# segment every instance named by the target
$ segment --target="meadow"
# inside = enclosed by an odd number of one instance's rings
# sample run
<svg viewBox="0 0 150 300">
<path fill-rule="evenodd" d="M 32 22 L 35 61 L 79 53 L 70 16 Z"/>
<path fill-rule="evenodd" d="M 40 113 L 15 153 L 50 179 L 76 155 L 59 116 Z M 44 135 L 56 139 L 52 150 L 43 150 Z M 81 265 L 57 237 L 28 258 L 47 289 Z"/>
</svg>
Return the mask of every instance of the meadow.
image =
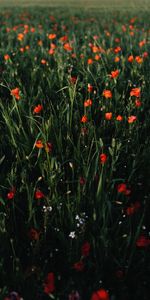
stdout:
<svg viewBox="0 0 150 300">
<path fill-rule="evenodd" d="M 149 136 L 150 128 L 150 12 L 143 7 L 148 8 L 149 2 L 129 2 L 124 5 L 122 1 L 114 1 L 91 2 L 80 2 L 81 8 L 77 2 L 69 2 L 67 7 L 59 1 L 53 4 L 43 2 L 35 7 L 20 7 L 28 4 L 20 1 L 17 8 L 13 6 L 13 1 L 0 2 L 1 7 L 0 16 L 0 167 L 0 300 L 44 300 L 48 299 L 65 300 L 150 300 L 150 230 L 149 225 L 150 199 L 150 140 Z"/>
</svg>

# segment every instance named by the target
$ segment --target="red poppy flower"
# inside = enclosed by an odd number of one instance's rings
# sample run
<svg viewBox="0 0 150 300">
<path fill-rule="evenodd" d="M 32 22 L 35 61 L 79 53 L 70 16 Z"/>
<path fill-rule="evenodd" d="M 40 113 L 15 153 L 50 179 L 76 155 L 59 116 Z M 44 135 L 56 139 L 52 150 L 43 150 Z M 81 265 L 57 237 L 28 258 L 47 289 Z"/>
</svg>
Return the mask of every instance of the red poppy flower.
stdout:
<svg viewBox="0 0 150 300">
<path fill-rule="evenodd" d="M 127 189 L 127 185 L 124 183 L 122 183 L 118 185 L 117 188 L 118 193 L 125 193 Z"/>
<path fill-rule="evenodd" d="M 42 193 L 44 192 L 42 192 L 38 189 L 37 191 L 36 189 L 35 195 L 35 199 L 41 199 L 45 197 L 46 196 Z"/>
<path fill-rule="evenodd" d="M 134 59 L 133 55 L 130 55 L 128 58 L 128 62 L 132 63 Z"/>
<path fill-rule="evenodd" d="M 19 100 L 20 98 L 20 90 L 17 86 L 17 88 L 11 90 L 11 95 L 14 96 L 16 100 Z"/>
<path fill-rule="evenodd" d="M 44 146 L 41 140 L 37 140 L 35 144 L 35 148 L 36 147 L 40 149 L 44 147 Z"/>
<path fill-rule="evenodd" d="M 138 98 L 140 97 L 141 93 L 141 92 L 140 88 L 133 88 L 130 92 L 130 96 L 134 96 Z"/>
<path fill-rule="evenodd" d="M 105 119 L 107 120 L 111 120 L 112 118 L 112 112 L 108 112 L 106 113 L 105 114 Z"/>
<path fill-rule="evenodd" d="M 81 123 L 87 123 L 88 121 L 88 119 L 86 115 L 83 115 L 81 119 Z"/>
<path fill-rule="evenodd" d="M 111 71 L 111 76 L 110 74 L 111 78 L 117 78 L 119 74 L 119 70 L 114 70 L 116 71 Z"/>
<path fill-rule="evenodd" d="M 97 291 L 92 294 L 91 300 L 109 300 L 110 299 L 109 296 L 108 292 L 104 289 L 101 289 Z"/>
<path fill-rule="evenodd" d="M 93 90 L 93 86 L 90 84 L 88 84 L 88 92 L 92 92 Z"/>
<path fill-rule="evenodd" d="M 104 90 L 102 95 L 107 99 L 112 98 L 112 92 L 109 90 Z"/>
<path fill-rule="evenodd" d="M 90 99 L 86 100 L 84 103 L 84 107 L 88 107 L 92 106 L 92 100 Z"/>
<path fill-rule="evenodd" d="M 37 113 L 40 113 L 43 109 L 43 105 L 39 104 L 34 108 L 33 113 L 39 114 Z"/>
<path fill-rule="evenodd" d="M 137 119 L 137 117 L 132 115 L 133 116 L 129 116 L 128 118 L 128 122 L 129 124 L 135 122 Z"/>
<path fill-rule="evenodd" d="M 136 246 L 140 248 L 144 248 L 149 246 L 150 244 L 150 239 L 143 235 L 142 235 L 137 239 L 136 244 Z"/>
<path fill-rule="evenodd" d="M 107 160 L 107 155 L 105 153 L 101 153 L 103 154 L 100 154 L 100 161 L 103 165 Z"/>
<path fill-rule="evenodd" d="M 12 199 L 14 198 L 16 190 L 14 186 L 7 194 L 7 199 L 11 200 Z"/>
<path fill-rule="evenodd" d="M 124 118 L 120 115 L 119 114 L 116 118 L 117 121 L 122 121 L 123 119 Z"/>
<path fill-rule="evenodd" d="M 91 246 L 90 246 L 89 242 L 85 242 L 82 246 L 81 251 L 82 256 L 84 256 L 85 257 L 89 255 Z"/>
<path fill-rule="evenodd" d="M 55 290 L 55 281 L 54 274 L 55 273 L 52 272 L 48 273 L 48 274 L 44 284 L 44 291 L 46 294 L 50 294 L 54 292 Z"/>
</svg>

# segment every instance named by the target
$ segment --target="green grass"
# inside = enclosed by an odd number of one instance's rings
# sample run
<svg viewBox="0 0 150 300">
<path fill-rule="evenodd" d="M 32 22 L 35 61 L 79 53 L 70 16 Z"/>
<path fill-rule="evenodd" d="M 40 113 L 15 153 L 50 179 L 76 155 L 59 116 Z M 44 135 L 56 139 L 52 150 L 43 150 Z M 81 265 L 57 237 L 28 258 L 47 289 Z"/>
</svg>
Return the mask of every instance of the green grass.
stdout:
<svg viewBox="0 0 150 300">
<path fill-rule="evenodd" d="M 148 10 L 150 7 L 150 1 L 148 0 L 142 0 L 144 1 L 138 0 L 131 0 L 133 1 L 125 0 L 91 0 L 93 1 L 87 0 L 79 0 L 75 1 L 71 0 L 66 1 L 64 0 L 55 0 L 57 1 L 51 0 L 42 0 L 44 1 L 36 0 L 31 0 L 33 1 L 25 0 L 0 0 L 0 5 L 4 7 L 13 6 L 11 7 L 20 6 L 40 6 L 61 7 L 79 7 L 87 9 L 91 8 L 106 9 L 117 9 L 122 10 L 126 9 L 143 10 Z"/>
</svg>

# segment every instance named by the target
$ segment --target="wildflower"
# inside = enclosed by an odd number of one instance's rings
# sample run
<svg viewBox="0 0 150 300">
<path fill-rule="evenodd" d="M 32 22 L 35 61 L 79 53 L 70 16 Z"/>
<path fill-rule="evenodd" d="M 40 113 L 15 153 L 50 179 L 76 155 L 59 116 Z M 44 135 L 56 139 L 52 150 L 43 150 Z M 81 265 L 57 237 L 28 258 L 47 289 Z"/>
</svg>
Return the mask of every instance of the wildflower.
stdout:
<svg viewBox="0 0 150 300">
<path fill-rule="evenodd" d="M 140 97 L 141 93 L 141 92 L 140 88 L 133 88 L 130 92 L 130 96 L 134 96 L 138 98 Z"/>
<path fill-rule="evenodd" d="M 135 105 L 136 107 L 140 107 L 142 104 L 140 100 L 136 99 L 135 101 Z"/>
<path fill-rule="evenodd" d="M 93 64 L 93 59 L 91 58 L 89 58 L 87 62 L 89 66 L 90 65 Z"/>
<path fill-rule="evenodd" d="M 109 90 L 104 90 L 102 95 L 107 99 L 113 98 L 112 97 L 112 92 Z"/>
<path fill-rule="evenodd" d="M 88 84 L 88 92 L 92 92 L 93 91 L 93 87 L 89 82 Z"/>
<path fill-rule="evenodd" d="M 7 53 L 6 55 L 5 53 L 4 58 L 6 61 L 10 59 L 10 57 Z"/>
<path fill-rule="evenodd" d="M 56 38 L 56 34 L 52 33 L 48 35 L 48 37 L 51 41 L 52 40 Z"/>
<path fill-rule="evenodd" d="M 101 164 L 105 164 L 105 163 L 107 160 L 107 155 L 105 153 L 101 153 L 103 154 L 100 154 L 100 160 Z"/>
<path fill-rule="evenodd" d="M 84 107 L 87 107 L 92 106 L 92 100 L 90 99 L 86 100 L 84 103 Z"/>
<path fill-rule="evenodd" d="M 119 74 L 119 70 L 114 70 L 116 71 L 111 71 L 111 76 L 110 74 L 111 78 L 117 78 Z"/>
<path fill-rule="evenodd" d="M 24 34 L 23 33 L 19 33 L 17 37 L 18 40 L 21 41 L 24 39 Z"/>
<path fill-rule="evenodd" d="M 17 86 L 15 89 L 12 89 L 10 94 L 15 97 L 16 100 L 19 100 L 20 98 L 20 90 Z"/>
<path fill-rule="evenodd" d="M 7 194 L 7 199 L 11 200 L 12 199 L 14 198 L 16 190 L 14 186 Z"/>
<path fill-rule="evenodd" d="M 128 117 L 128 123 L 130 124 L 136 121 L 137 119 L 137 117 L 133 115 L 132 115 Z"/>
<path fill-rule="evenodd" d="M 105 119 L 107 120 L 111 120 L 112 118 L 112 112 L 108 112 L 106 113 L 105 114 Z"/>
<path fill-rule="evenodd" d="M 35 193 L 35 199 L 41 199 L 45 197 L 45 194 L 44 196 L 43 192 L 38 189 L 37 189 Z"/>
<path fill-rule="evenodd" d="M 46 294 L 50 294 L 54 292 L 55 290 L 55 281 L 54 274 L 55 273 L 51 272 L 47 274 L 47 277 L 44 284 L 44 291 Z"/>
<path fill-rule="evenodd" d="M 143 62 L 143 58 L 139 56 L 136 56 L 135 59 L 138 64 L 144 63 Z"/>
<path fill-rule="evenodd" d="M 136 201 L 136 202 L 128 207 L 127 206 L 126 213 L 128 216 L 129 216 L 135 213 L 136 212 L 137 212 L 141 205 L 140 206 L 140 202 Z"/>
<path fill-rule="evenodd" d="M 68 36 L 65 35 L 65 36 L 60 37 L 59 40 L 61 42 L 66 42 L 68 40 Z"/>
<path fill-rule="evenodd" d="M 144 59 L 145 58 L 148 57 L 148 52 L 145 51 L 143 54 Z"/>
<path fill-rule="evenodd" d="M 44 59 L 42 59 L 41 61 L 41 65 L 42 63 L 43 65 L 47 63 L 48 62 Z"/>
<path fill-rule="evenodd" d="M 95 60 L 97 60 L 97 61 L 101 59 L 101 56 L 97 54 L 95 56 Z"/>
<path fill-rule="evenodd" d="M 117 121 L 122 121 L 123 119 L 124 118 L 120 115 L 119 114 L 116 118 Z"/>
<path fill-rule="evenodd" d="M 143 235 L 142 235 L 137 239 L 136 244 L 136 246 L 140 248 L 144 248 L 149 246 L 150 244 L 150 239 Z"/>
<path fill-rule="evenodd" d="M 117 46 L 119 47 L 117 47 L 114 49 L 114 53 L 116 53 L 116 54 L 120 52 L 122 50 L 121 47 Z"/>
<path fill-rule="evenodd" d="M 63 47 L 66 51 L 72 51 L 73 49 L 70 44 L 71 43 L 65 43 Z"/>
<path fill-rule="evenodd" d="M 118 185 L 117 188 L 118 193 L 121 193 L 127 196 L 132 192 L 128 189 L 127 190 L 127 185 L 124 183 L 122 183 Z"/>
<path fill-rule="evenodd" d="M 119 62 L 120 60 L 119 56 L 116 56 L 114 60 L 115 62 Z"/>
<path fill-rule="evenodd" d="M 41 112 L 43 109 L 43 105 L 39 104 L 34 108 L 33 113 L 37 114 Z"/>
<path fill-rule="evenodd" d="M 132 63 L 134 59 L 133 55 L 130 55 L 128 58 L 128 62 Z"/>
<path fill-rule="evenodd" d="M 82 246 L 81 251 L 82 256 L 86 257 L 89 256 L 91 246 L 90 246 L 89 242 L 85 242 Z"/>
<path fill-rule="evenodd" d="M 87 123 L 88 121 L 88 119 L 86 115 L 83 115 L 81 119 L 81 123 Z"/>
<path fill-rule="evenodd" d="M 40 149 L 44 147 L 44 146 L 41 140 L 37 140 L 35 144 L 35 148 L 36 147 Z"/>
<path fill-rule="evenodd" d="M 83 261 L 79 261 L 79 262 L 74 263 L 73 267 L 75 270 L 80 272 L 83 271 L 84 267 L 84 265 Z"/>
<path fill-rule="evenodd" d="M 127 187 L 126 184 L 122 183 L 118 185 L 117 189 L 119 193 L 124 193 L 125 192 Z"/>
<path fill-rule="evenodd" d="M 108 293 L 105 289 L 101 289 L 97 291 L 92 294 L 91 300 L 109 300 L 109 294 Z"/>
</svg>

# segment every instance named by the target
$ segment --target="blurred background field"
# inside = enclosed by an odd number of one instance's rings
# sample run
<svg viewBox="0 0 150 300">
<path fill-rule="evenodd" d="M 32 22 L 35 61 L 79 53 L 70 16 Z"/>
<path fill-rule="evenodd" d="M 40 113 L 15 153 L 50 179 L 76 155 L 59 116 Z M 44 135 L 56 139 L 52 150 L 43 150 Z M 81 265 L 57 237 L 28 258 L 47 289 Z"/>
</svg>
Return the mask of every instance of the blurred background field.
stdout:
<svg viewBox="0 0 150 300">
<path fill-rule="evenodd" d="M 88 0 L 75 0 L 77 1 L 71 0 L 42 0 L 44 1 L 38 0 L 0 0 L 0 5 L 1 7 L 16 6 L 43 6 L 56 7 L 82 7 L 86 9 L 88 8 L 113 9 L 128 9 L 145 10 L 149 10 L 150 8 L 150 1 L 148 0 L 142 0 L 144 1 L 138 0 Z"/>
</svg>

